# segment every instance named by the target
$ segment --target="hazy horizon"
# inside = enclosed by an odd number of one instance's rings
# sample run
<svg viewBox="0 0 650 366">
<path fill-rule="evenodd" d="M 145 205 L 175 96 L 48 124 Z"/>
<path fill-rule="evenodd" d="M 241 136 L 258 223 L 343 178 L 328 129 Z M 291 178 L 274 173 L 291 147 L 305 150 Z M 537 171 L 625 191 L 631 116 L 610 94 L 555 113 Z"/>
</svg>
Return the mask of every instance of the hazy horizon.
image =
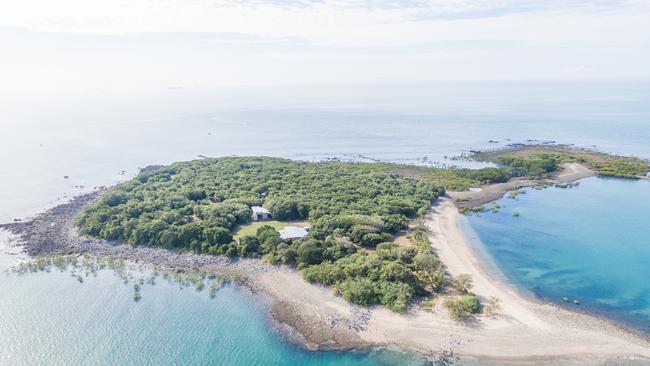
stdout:
<svg viewBox="0 0 650 366">
<path fill-rule="evenodd" d="M 167 1 L 143 0 L 113 2 L 65 0 L 54 3 L 41 0 L 27 0 L 17 3 L 0 5 L 0 42 L 3 46 L 0 94 L 51 93 L 103 90 L 186 88 L 229 88 L 243 86 L 382 84 L 480 80 L 498 80 L 523 81 L 650 80 L 650 24 L 650 3 L 634 0 L 583 1 L 466 1 L 432 0 L 376 1 L 335 0 L 317 1 L 278 0 L 272 1 L 239 0 Z"/>
</svg>

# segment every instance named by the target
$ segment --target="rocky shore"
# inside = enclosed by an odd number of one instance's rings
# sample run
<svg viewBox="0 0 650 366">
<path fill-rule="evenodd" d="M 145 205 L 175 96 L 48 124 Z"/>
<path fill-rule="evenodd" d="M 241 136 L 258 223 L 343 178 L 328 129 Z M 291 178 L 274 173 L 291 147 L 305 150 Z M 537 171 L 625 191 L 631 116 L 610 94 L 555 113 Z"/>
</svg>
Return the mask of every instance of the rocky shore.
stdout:
<svg viewBox="0 0 650 366">
<path fill-rule="evenodd" d="M 105 194 L 108 190 L 101 190 L 77 196 L 69 202 L 50 209 L 29 221 L 6 224 L 0 225 L 0 229 L 4 229 L 18 236 L 26 252 L 31 256 L 54 255 L 87 254 L 110 256 L 114 258 L 163 266 L 173 268 L 181 268 L 189 270 L 196 270 L 209 266 L 225 267 L 234 265 L 246 267 L 256 271 L 264 271 L 269 269 L 264 264 L 249 260 L 239 260 L 218 256 L 203 256 L 190 253 L 176 252 L 156 248 L 109 242 L 99 239 L 80 235 L 74 224 L 74 217 L 85 207 L 95 202 Z"/>
<path fill-rule="evenodd" d="M 252 292 L 263 297 L 268 306 L 271 321 L 294 342 L 313 350 L 340 350 L 354 348 L 365 348 L 371 345 L 358 337 L 358 332 L 365 329 L 368 319 L 368 310 L 345 302 L 326 289 L 313 286 L 303 281 L 299 273 L 290 268 L 272 266 L 255 259 L 233 258 L 171 251 L 163 249 L 112 242 L 80 235 L 74 223 L 74 218 L 82 209 L 95 202 L 111 189 L 104 189 L 78 196 L 69 202 L 50 209 L 28 221 L 2 224 L 0 228 L 16 235 L 27 254 L 32 257 L 51 255 L 88 255 L 106 256 L 127 261 L 189 271 L 210 270 L 238 277 L 238 283 Z M 324 292 L 326 296 L 331 296 L 330 301 L 341 303 L 330 309 L 327 304 L 316 301 L 315 297 L 322 297 Z M 305 299 L 304 295 L 310 292 L 310 287 L 317 290 L 312 292 L 313 297 Z M 346 314 L 339 314 L 340 306 L 347 308 Z"/>
<path fill-rule="evenodd" d="M 479 206 L 495 201 L 503 197 L 507 192 L 519 189 L 538 186 L 561 184 L 568 184 L 587 177 L 596 176 L 596 172 L 581 164 L 577 163 L 568 163 L 562 165 L 562 169 L 551 178 L 536 180 L 521 178 L 514 178 L 507 182 L 485 185 L 468 191 L 448 192 L 453 199 L 457 207 L 470 209 Z"/>
<path fill-rule="evenodd" d="M 534 185 L 535 181 L 525 182 L 516 181 L 499 185 L 485 186 L 471 192 L 450 193 L 454 201 L 445 198 L 432 208 L 426 220 L 431 242 L 452 275 L 467 273 L 474 277 L 474 292 L 482 298 L 497 297 L 503 309 L 497 314 L 479 316 L 469 325 L 451 321 L 441 301 L 437 301 L 432 310 L 426 311 L 414 305 L 404 314 L 398 314 L 381 307 L 365 308 L 348 303 L 330 289 L 307 283 L 294 268 L 270 266 L 256 259 L 238 259 L 171 251 L 163 249 L 109 242 L 80 235 L 74 224 L 76 214 L 111 190 L 106 189 L 79 196 L 67 203 L 48 210 L 29 221 L 6 224 L 0 227 L 18 236 L 26 252 L 31 256 L 89 254 L 183 270 L 210 270 L 237 276 L 243 286 L 264 299 L 272 322 L 290 340 L 313 350 L 363 349 L 376 346 L 395 346 L 430 354 L 440 353 L 441 347 L 452 339 L 458 348 L 453 353 L 465 357 L 492 361 L 496 360 L 530 364 L 574 364 L 583 360 L 587 364 L 606 364 L 609 360 L 615 363 L 650 364 L 650 343 L 645 339 L 600 319 L 532 301 L 522 296 L 508 284 L 486 272 L 481 265 L 480 260 L 471 250 L 457 221 L 459 217 L 458 206 L 488 202 L 501 197 L 506 191 L 520 187 Z M 565 165 L 552 182 L 570 182 L 595 173 L 580 165 Z"/>
</svg>

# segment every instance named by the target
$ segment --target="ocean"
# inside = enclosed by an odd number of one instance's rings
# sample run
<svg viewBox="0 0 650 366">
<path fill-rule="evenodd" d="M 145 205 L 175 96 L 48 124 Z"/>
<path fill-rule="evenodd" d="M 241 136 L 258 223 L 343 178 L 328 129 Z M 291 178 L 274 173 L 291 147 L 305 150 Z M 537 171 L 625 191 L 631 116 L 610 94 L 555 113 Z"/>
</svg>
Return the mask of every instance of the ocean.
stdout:
<svg viewBox="0 0 650 366">
<path fill-rule="evenodd" d="M 375 350 L 368 353 L 344 352 L 309 352 L 289 343 L 267 323 L 263 304 L 250 294 L 230 285 L 223 286 L 211 299 L 207 289 L 201 291 L 159 278 L 154 285 L 143 284 L 141 291 L 142 299 L 134 302 L 133 280 L 128 284 L 110 270 L 97 271 L 97 276 L 83 274 L 83 283 L 72 277 L 71 272 L 55 269 L 50 272 L 0 275 L 0 343 L 0 365 L 242 365 L 422 365 L 422 359 L 415 355 L 389 350 Z M 141 272 L 133 271 L 137 279 Z"/>
<path fill-rule="evenodd" d="M 497 148 L 513 142 L 554 141 L 615 153 L 650 157 L 650 83 L 496 83 L 485 82 L 408 85 L 332 86 L 216 90 L 167 88 L 150 91 L 119 91 L 95 90 L 63 95 L 13 96 L 2 101 L 0 127 L 0 223 L 25 218 L 94 187 L 118 183 L 134 176 L 141 167 L 207 156 L 264 155 L 309 160 L 337 157 L 342 159 L 446 165 L 454 163 L 447 158 L 474 149 Z M 340 365 L 351 364 L 385 365 L 422 364 L 418 356 L 379 350 L 364 355 L 352 352 L 307 352 L 291 345 L 269 327 L 265 319 L 263 306 L 249 295 L 233 286 L 221 289 L 213 300 L 204 293 L 161 283 L 143 290 L 143 299 L 135 304 L 131 287 L 107 272 L 79 283 L 67 274 L 55 272 L 21 275 L 9 274 L 0 276 L 0 364 L 27 365 L 103 365 L 224 364 L 233 365 L 278 364 Z M 557 302 L 563 296 L 580 298 L 585 309 L 629 323 L 642 324 L 648 310 L 646 286 L 642 283 L 643 264 L 650 256 L 646 248 L 648 210 L 634 202 L 648 202 L 648 182 L 592 179 L 574 189 L 533 191 L 510 203 L 498 214 L 486 214 L 468 219 L 488 253 L 507 278 L 525 290 Z M 502 219 L 515 225 L 509 242 L 497 241 Z M 558 225 L 552 220 L 556 211 L 574 213 L 566 218 L 581 230 Z M 522 213 L 516 222 L 509 210 L 516 206 Z M 564 268 L 575 258 L 582 258 L 580 266 Z M 535 251 L 534 259 L 526 258 L 527 249 Z M 603 279 L 610 280 L 599 291 L 598 283 Z M 627 281 L 630 269 L 640 270 Z M 553 266 L 564 269 L 556 274 Z"/>
<path fill-rule="evenodd" d="M 467 220 L 479 240 L 473 243 L 481 246 L 498 269 L 513 283 L 521 289 L 541 299 L 574 309 L 596 314 L 650 334 L 650 267 L 646 264 L 650 256 L 650 227 L 647 223 L 650 216 L 650 181 L 592 177 L 580 181 L 578 186 L 571 188 L 528 189 L 514 199 L 507 197 L 500 200 L 498 212 L 489 212 L 468 216 Z M 580 305 L 572 304 L 577 299 Z"/>
</svg>

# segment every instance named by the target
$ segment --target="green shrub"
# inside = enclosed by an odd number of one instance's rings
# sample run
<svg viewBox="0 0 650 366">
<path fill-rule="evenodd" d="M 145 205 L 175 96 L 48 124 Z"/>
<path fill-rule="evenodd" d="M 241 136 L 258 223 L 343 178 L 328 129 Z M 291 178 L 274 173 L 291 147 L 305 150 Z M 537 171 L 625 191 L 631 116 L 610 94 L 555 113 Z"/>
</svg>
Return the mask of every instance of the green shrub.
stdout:
<svg viewBox="0 0 650 366">
<path fill-rule="evenodd" d="M 358 279 L 348 279 L 341 283 L 338 288 L 344 299 L 353 303 L 366 306 L 376 303 L 378 299 L 374 284 L 369 278 L 360 278 Z"/>
<path fill-rule="evenodd" d="M 507 171 L 501 168 L 471 171 L 442 169 L 379 163 L 375 164 L 332 162 L 313 163 L 261 157 L 227 157 L 178 163 L 165 167 L 155 167 L 142 172 L 134 179 L 114 188 L 105 198 L 83 210 L 75 219 L 81 233 L 106 239 L 205 254 L 262 258 L 272 264 L 285 264 L 297 267 L 308 281 L 337 287 L 344 298 L 362 305 L 382 304 L 395 311 L 403 311 L 414 296 L 438 290 L 445 284 L 444 268 L 431 249 L 426 230 L 417 227 L 412 234 L 413 247 L 403 248 L 391 243 L 394 234 L 406 228 L 413 217 L 424 214 L 433 201 L 444 193 L 444 187 L 461 188 L 484 181 L 502 180 Z M 281 239 L 277 230 L 269 226 L 262 226 L 252 235 L 242 236 L 238 242 L 233 241 L 232 230 L 239 225 L 249 223 L 252 218 L 251 206 L 266 206 L 276 219 L 308 219 L 311 227 L 308 237 L 288 242 Z M 357 252 L 357 246 L 377 249 L 373 254 Z"/>
<path fill-rule="evenodd" d="M 461 320 L 467 317 L 480 311 L 480 302 L 476 295 L 469 293 L 458 297 L 450 298 L 444 301 L 444 306 L 448 309 L 450 317 L 455 320 Z"/>
<path fill-rule="evenodd" d="M 406 309 L 409 302 L 414 297 L 414 288 L 405 283 L 397 282 L 381 281 L 378 285 L 377 293 L 379 297 L 379 303 L 396 312 L 402 312 Z"/>
</svg>

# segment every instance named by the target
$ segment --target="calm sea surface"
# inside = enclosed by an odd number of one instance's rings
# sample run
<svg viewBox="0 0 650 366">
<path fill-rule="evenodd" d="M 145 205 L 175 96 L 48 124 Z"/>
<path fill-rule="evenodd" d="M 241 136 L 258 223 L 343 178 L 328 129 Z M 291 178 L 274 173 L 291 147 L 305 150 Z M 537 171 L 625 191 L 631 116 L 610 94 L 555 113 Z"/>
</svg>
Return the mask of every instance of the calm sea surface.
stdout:
<svg viewBox="0 0 650 366">
<path fill-rule="evenodd" d="M 422 365 L 422 360 L 413 355 L 389 351 L 374 351 L 367 354 L 304 351 L 286 342 L 267 325 L 262 306 L 250 295 L 230 286 L 220 289 L 211 300 L 206 290 L 199 292 L 191 286 L 185 288 L 158 278 L 155 285 L 144 285 L 140 302 L 133 301 L 133 281 L 126 285 L 110 271 L 99 271 L 97 277 L 87 276 L 81 284 L 67 272 L 53 271 L 49 273 L 0 275 L 0 347 L 0 365 Z"/>
<path fill-rule="evenodd" d="M 650 249 L 650 181 L 636 181 L 596 177 L 581 180 L 578 187 L 568 189 L 552 188 L 541 190 L 529 189 L 515 199 L 504 198 L 498 202 L 501 207 L 497 213 L 492 212 L 469 216 L 468 220 L 487 253 L 508 279 L 537 296 L 573 308 L 578 307 L 571 302 L 577 298 L 580 302 L 579 308 L 620 321 L 650 334 Z M 564 304 L 563 297 L 569 298 L 570 304 Z M 513 216 L 513 212 L 518 212 L 520 216 Z"/>
<path fill-rule="evenodd" d="M 139 167 L 207 156 L 264 155 L 310 160 L 337 157 L 345 159 L 422 163 L 424 157 L 441 165 L 451 163 L 444 158 L 472 149 L 497 147 L 513 141 L 547 140 L 650 158 L 650 84 L 594 84 L 465 83 L 409 86 L 296 88 L 283 90 L 166 90 L 151 92 L 88 91 L 77 95 L 16 97 L 0 103 L 0 223 L 26 217 L 98 185 L 111 185 L 135 175 Z M 203 293 L 162 283 L 144 289 L 142 302 L 134 303 L 132 289 L 108 272 L 79 283 L 67 274 L 52 273 L 0 276 L 0 365 L 226 364 L 395 365 L 421 363 L 417 357 L 382 350 L 365 355 L 350 353 L 307 353 L 288 344 L 267 326 L 262 305 L 232 286 L 221 289 L 214 300 Z M 650 258 L 648 227 L 650 200 L 648 182 L 592 179 L 575 189 L 535 191 L 506 202 L 501 212 L 468 219 L 490 255 L 511 281 L 537 294 L 557 301 L 563 296 L 580 298 L 585 308 L 647 328 L 648 292 L 646 263 Z M 522 215 L 515 219 L 510 211 L 517 208 Z"/>
</svg>

